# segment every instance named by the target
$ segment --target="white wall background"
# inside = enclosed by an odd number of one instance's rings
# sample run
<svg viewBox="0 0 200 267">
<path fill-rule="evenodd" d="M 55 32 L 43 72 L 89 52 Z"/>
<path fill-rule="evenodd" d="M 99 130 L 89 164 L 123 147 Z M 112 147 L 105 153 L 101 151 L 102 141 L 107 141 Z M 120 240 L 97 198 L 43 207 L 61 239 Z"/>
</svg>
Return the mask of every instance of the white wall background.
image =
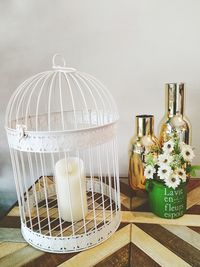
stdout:
<svg viewBox="0 0 200 267">
<path fill-rule="evenodd" d="M 129 140 L 134 130 L 134 118 L 136 114 L 147 113 L 154 114 L 156 119 L 156 128 L 164 112 L 164 83 L 182 81 L 187 83 L 186 102 L 186 112 L 191 121 L 193 128 L 193 144 L 196 148 L 196 163 L 200 162 L 200 131 L 199 122 L 200 98 L 200 0 L 194 0 L 110 0 L 78 0 L 42 0 L 38 1 L 30 0 L 9 0 L 0 2 L 0 114 L 1 118 L 0 145 L 0 192 L 10 192 L 14 199 L 14 184 L 12 176 L 7 142 L 4 127 L 4 116 L 7 103 L 14 89 L 27 78 L 36 73 L 50 68 L 52 55 L 57 52 L 63 54 L 66 58 L 69 66 L 92 74 L 101 80 L 109 89 L 114 96 L 120 111 L 119 136 L 119 148 L 120 172 L 122 176 L 126 176 L 128 167 L 127 148 Z"/>
</svg>

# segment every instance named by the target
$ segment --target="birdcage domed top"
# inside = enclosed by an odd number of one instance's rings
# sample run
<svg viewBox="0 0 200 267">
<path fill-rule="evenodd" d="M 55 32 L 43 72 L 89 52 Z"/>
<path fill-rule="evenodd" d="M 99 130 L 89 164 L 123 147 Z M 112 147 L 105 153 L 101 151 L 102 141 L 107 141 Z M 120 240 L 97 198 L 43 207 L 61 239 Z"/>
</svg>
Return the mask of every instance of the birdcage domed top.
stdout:
<svg viewBox="0 0 200 267">
<path fill-rule="evenodd" d="M 43 72 L 31 77 L 22 83 L 14 92 L 9 102 L 6 113 L 6 126 L 7 132 L 13 136 L 18 135 L 19 139 L 23 137 L 27 137 L 33 135 L 43 135 L 41 137 L 57 133 L 71 133 L 81 131 L 88 131 L 115 124 L 118 119 L 118 114 L 115 102 L 109 91 L 95 78 L 88 74 L 80 72 L 72 68 L 67 68 L 64 60 L 60 55 L 56 54 L 53 58 L 53 70 Z"/>
<path fill-rule="evenodd" d="M 90 75 L 78 71 L 73 68 L 67 68 L 63 58 L 58 58 L 59 54 L 53 57 L 53 70 L 40 73 L 28 79 L 19 86 L 12 96 L 7 109 L 6 116 L 6 127 L 13 129 L 16 129 L 16 125 L 25 125 L 28 131 L 67 131 L 84 129 L 112 123 L 118 119 L 118 115 L 115 103 L 109 91 L 95 78 Z M 58 59 L 62 59 L 61 63 L 60 65 Z"/>
</svg>

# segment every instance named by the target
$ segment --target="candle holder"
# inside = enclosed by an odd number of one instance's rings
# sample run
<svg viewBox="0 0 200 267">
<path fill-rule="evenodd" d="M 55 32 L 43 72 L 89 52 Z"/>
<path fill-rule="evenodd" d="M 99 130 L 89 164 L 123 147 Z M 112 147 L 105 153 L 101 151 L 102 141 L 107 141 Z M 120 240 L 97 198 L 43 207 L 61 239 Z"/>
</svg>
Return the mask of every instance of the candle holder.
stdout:
<svg viewBox="0 0 200 267">
<path fill-rule="evenodd" d="M 6 113 L 6 128 L 12 163 L 21 219 L 21 229 L 23 236 L 27 242 L 38 249 L 50 252 L 60 253 L 77 252 L 97 245 L 105 240 L 116 231 L 120 222 L 120 197 L 116 129 L 118 114 L 114 100 L 108 90 L 96 79 L 90 75 L 65 67 L 65 60 L 56 54 L 53 58 L 53 70 L 40 73 L 30 78 L 21 84 L 13 94 L 9 102 Z"/>
</svg>

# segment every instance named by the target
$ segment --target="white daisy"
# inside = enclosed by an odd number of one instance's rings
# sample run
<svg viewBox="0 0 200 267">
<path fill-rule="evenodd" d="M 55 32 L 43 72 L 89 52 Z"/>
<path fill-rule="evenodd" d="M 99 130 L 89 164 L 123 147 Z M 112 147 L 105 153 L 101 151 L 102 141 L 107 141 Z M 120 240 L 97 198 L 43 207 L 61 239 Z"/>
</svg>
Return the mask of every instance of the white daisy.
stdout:
<svg viewBox="0 0 200 267">
<path fill-rule="evenodd" d="M 149 165 L 145 168 L 144 173 L 144 177 L 145 175 L 146 179 L 153 179 L 153 175 L 155 172 L 155 170 L 153 166 Z"/>
<path fill-rule="evenodd" d="M 164 165 L 160 165 L 160 167 L 158 169 L 158 175 L 160 179 L 164 180 L 168 178 L 172 173 L 172 170 L 170 166 L 165 164 Z"/>
<path fill-rule="evenodd" d="M 179 178 L 182 178 L 180 179 L 184 182 L 186 182 L 187 177 L 186 174 L 185 170 L 180 168 L 176 170 L 176 173 Z"/>
<path fill-rule="evenodd" d="M 183 157 L 185 161 L 190 162 L 192 161 L 195 156 L 195 155 L 191 146 L 189 145 L 185 145 L 187 144 L 181 146 L 181 154 Z"/>
<path fill-rule="evenodd" d="M 172 152 L 174 147 L 174 142 L 172 140 L 168 140 L 170 141 L 164 143 L 163 148 L 164 153 L 168 154 Z"/>
<path fill-rule="evenodd" d="M 178 187 L 181 181 L 178 175 L 174 174 L 170 175 L 165 181 L 166 187 L 167 185 L 170 189 L 170 187 L 174 189 Z"/>
<path fill-rule="evenodd" d="M 163 165 L 167 164 L 168 165 L 173 161 L 173 157 L 168 154 L 160 154 L 158 158 L 158 163 L 159 165 Z"/>
</svg>

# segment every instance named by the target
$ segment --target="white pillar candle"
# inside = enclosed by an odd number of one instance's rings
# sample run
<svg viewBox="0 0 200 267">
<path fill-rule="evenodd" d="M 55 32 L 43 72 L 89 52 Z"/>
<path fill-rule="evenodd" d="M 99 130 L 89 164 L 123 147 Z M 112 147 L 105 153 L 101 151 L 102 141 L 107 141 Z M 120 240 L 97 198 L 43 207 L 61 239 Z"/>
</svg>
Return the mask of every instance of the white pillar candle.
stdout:
<svg viewBox="0 0 200 267">
<path fill-rule="evenodd" d="M 77 157 L 71 157 L 62 159 L 57 162 L 55 166 L 55 177 L 57 194 L 58 204 L 58 208 L 62 219 L 69 222 L 74 221 L 78 221 L 82 219 L 87 215 L 88 211 L 87 203 L 86 186 L 86 180 L 83 161 Z"/>
</svg>

